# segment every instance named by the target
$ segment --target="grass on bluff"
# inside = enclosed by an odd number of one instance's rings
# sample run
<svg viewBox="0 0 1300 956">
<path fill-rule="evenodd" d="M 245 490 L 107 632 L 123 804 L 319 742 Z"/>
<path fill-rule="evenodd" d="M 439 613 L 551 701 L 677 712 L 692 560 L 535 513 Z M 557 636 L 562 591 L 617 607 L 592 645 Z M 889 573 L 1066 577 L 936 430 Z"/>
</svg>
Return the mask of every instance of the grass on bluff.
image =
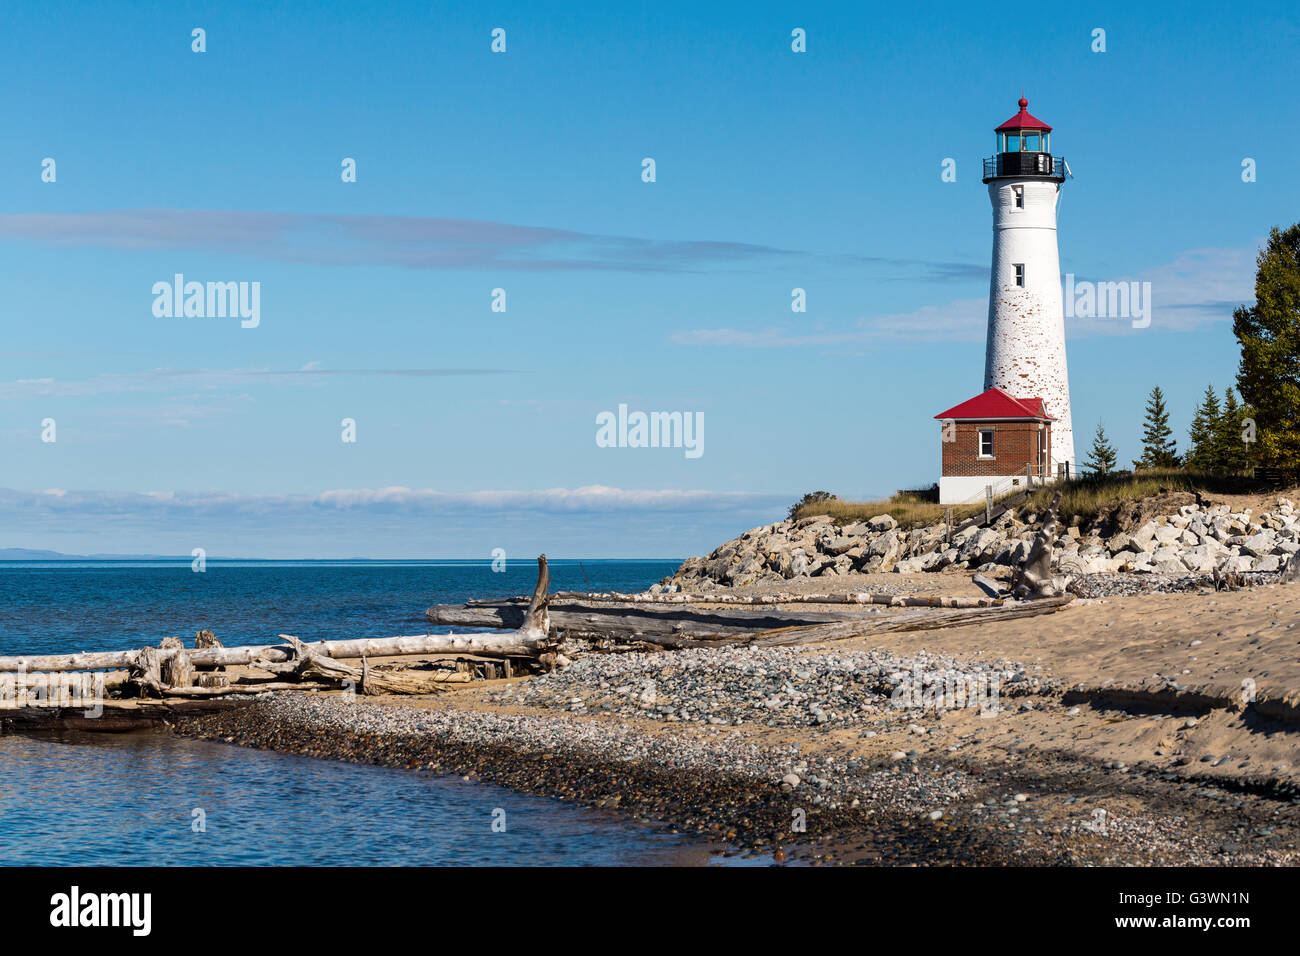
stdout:
<svg viewBox="0 0 1300 956">
<path fill-rule="evenodd" d="M 1047 507 L 1056 491 L 1062 492 L 1059 516 L 1068 525 L 1075 517 L 1083 520 L 1118 505 L 1174 492 L 1212 494 L 1246 494 L 1264 490 L 1260 482 L 1242 476 L 1219 476 L 1173 469 L 1160 469 L 1137 472 L 1119 472 L 1104 476 L 1087 476 L 1034 489 L 1028 501 L 1017 505 L 1021 512 L 1040 512 Z M 831 496 L 819 499 L 808 496 L 791 510 L 791 517 L 796 519 L 825 515 L 841 525 L 889 514 L 905 528 L 935 524 L 944 521 L 946 506 L 937 504 L 937 486 L 930 489 L 900 492 L 888 499 L 864 502 L 848 501 Z M 985 511 L 982 503 L 952 506 L 954 524 Z"/>
<path fill-rule="evenodd" d="M 938 486 L 917 491 L 901 491 L 888 499 L 863 502 L 847 501 L 820 491 L 807 495 L 791 509 L 790 516 L 794 520 L 823 515 L 830 516 L 838 526 L 866 520 L 882 515 L 890 515 L 903 527 L 925 526 L 944 521 L 947 506 L 938 504 Z M 981 503 L 976 505 L 953 505 L 953 518 L 956 523 L 985 510 Z"/>
</svg>

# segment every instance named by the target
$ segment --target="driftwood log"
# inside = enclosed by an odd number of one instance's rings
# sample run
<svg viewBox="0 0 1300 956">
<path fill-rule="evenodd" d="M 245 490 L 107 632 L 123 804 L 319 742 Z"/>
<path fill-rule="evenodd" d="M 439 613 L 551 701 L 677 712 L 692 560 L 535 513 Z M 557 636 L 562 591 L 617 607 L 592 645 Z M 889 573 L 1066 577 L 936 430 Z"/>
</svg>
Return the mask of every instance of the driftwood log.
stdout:
<svg viewBox="0 0 1300 956">
<path fill-rule="evenodd" d="M 761 610 L 721 608 L 708 609 L 687 606 L 663 607 L 648 605 L 585 605 L 577 602 L 561 603 L 553 599 L 548 609 L 550 622 L 568 637 L 674 634 L 702 635 L 741 634 L 791 624 L 826 622 L 845 618 L 845 612 Z M 526 615 L 523 603 L 508 599 L 499 602 L 471 605 L 435 605 L 426 611 L 426 619 L 433 624 L 499 629 L 521 627 Z"/>
<path fill-rule="evenodd" d="M 468 672 L 393 670 L 371 667 L 370 658 L 420 654 L 449 654 L 503 658 L 501 664 L 480 663 L 491 674 L 512 675 L 511 659 L 531 659 L 548 668 L 568 661 L 560 654 L 548 613 L 549 570 L 546 557 L 541 555 L 537 585 L 517 631 L 499 635 L 433 635 L 308 643 L 290 635 L 280 635 L 282 644 L 224 648 L 211 631 L 199 631 L 194 649 L 186 649 L 178 637 L 165 637 L 160 646 L 121 651 L 0 658 L 0 709 L 55 705 L 92 678 L 91 671 L 118 671 L 111 684 L 125 696 L 150 699 L 201 699 L 289 690 L 353 689 L 362 694 L 429 694 L 445 689 L 443 685 L 470 680 Z M 238 680 L 212 670 L 242 665 L 273 674 L 271 680 L 250 675 Z M 92 675 L 100 697 L 109 683 L 102 672 Z M 360 666 L 344 663 L 344 659 L 360 659 Z"/>
<path fill-rule="evenodd" d="M 868 618 L 849 619 L 817 624 L 781 627 L 744 635 L 720 635 L 712 638 L 666 635 L 651 636 L 616 650 L 669 650 L 730 645 L 761 647 L 794 646 L 812 643 L 837 641 L 888 633 L 931 630 L 998 622 L 1053 613 L 1073 601 L 1073 593 L 1056 597 L 1006 604 L 998 607 L 966 609 L 914 610 Z"/>
<path fill-rule="evenodd" d="M 514 633 L 497 635 L 422 635 L 307 643 L 313 652 L 335 659 L 433 654 L 462 654 L 492 657 L 536 658 L 539 652 L 538 642 L 522 639 Z M 147 672 L 152 665 L 143 661 L 156 654 L 159 668 L 163 659 L 176 651 L 147 648 L 132 650 L 55 655 L 35 655 L 0 657 L 0 672 L 30 671 L 123 670 L 138 667 Z M 292 649 L 283 644 L 188 650 L 192 666 L 204 669 L 242 665 L 259 666 L 264 662 L 283 663 L 293 659 Z"/>
<path fill-rule="evenodd" d="M 885 633 L 930 630 L 1004 621 L 1053 613 L 1074 600 L 1073 593 L 1058 596 L 1003 605 L 997 607 L 932 611 L 908 611 L 867 621 L 846 621 L 820 625 L 786 628 L 760 633 L 743 642 L 751 646 L 788 646 L 824 641 L 834 641 Z"/>
<path fill-rule="evenodd" d="M 1067 578 L 1052 576 L 1052 546 L 1057 536 L 1057 511 L 1062 495 L 1059 489 L 1053 497 L 1029 552 L 1012 585 L 1012 592 L 1019 597 L 1044 598 L 1054 597 L 1063 594 L 1069 582 Z"/>
<path fill-rule="evenodd" d="M 762 605 L 797 604 L 829 604 L 880 605 L 898 607 L 928 607 L 967 608 L 997 606 L 1003 602 L 999 599 L 934 596 L 915 596 L 854 592 L 839 594 L 800 594 L 782 593 L 767 595 L 737 595 L 713 592 L 645 593 L 635 594 L 616 592 L 559 592 L 552 596 L 552 602 L 567 601 L 596 604 L 613 603 L 681 605 L 687 604 Z M 499 603 L 494 601 L 472 600 L 465 606 L 476 607 Z"/>
</svg>

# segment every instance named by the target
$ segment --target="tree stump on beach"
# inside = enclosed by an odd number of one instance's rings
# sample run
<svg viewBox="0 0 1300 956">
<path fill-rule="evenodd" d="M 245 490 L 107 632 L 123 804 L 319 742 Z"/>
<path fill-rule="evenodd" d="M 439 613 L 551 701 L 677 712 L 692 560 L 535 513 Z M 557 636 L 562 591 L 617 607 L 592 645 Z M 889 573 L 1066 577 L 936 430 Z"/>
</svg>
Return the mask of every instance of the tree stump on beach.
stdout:
<svg viewBox="0 0 1300 956">
<path fill-rule="evenodd" d="M 193 685 L 195 673 L 189 654 L 182 648 L 162 660 L 160 668 L 161 684 L 167 688 L 189 687 Z"/>
</svg>

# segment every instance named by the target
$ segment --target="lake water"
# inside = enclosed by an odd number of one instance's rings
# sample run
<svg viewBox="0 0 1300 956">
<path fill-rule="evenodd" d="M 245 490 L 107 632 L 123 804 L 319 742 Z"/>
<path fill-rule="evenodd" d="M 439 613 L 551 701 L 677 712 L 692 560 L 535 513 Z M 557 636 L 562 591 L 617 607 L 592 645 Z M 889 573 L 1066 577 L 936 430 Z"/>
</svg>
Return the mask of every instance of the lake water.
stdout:
<svg viewBox="0 0 1300 956">
<path fill-rule="evenodd" d="M 464 864 L 601 865 L 703 862 L 707 854 L 685 837 L 637 825 L 624 818 L 488 785 L 416 772 L 290 756 L 207 741 L 143 734 L 0 735 L 0 865 L 453 865 Z"/>
<path fill-rule="evenodd" d="M 556 864 L 561 865 L 705 862 L 708 850 L 692 838 L 640 826 L 623 817 L 457 778 L 291 756 L 153 733 L 95 734 L 0 735 L 0 865 Z M 536 577 L 535 562 L 511 562 L 505 572 L 493 572 L 487 562 L 210 562 L 202 574 L 179 562 L 0 562 L 0 655 L 118 649 L 155 644 L 172 633 L 191 643 L 195 630 L 210 628 L 227 644 L 273 642 L 277 633 L 292 633 L 306 640 L 423 633 L 422 611 L 431 604 L 530 592 Z M 675 569 L 676 561 L 556 562 L 552 563 L 552 589 L 640 590 Z"/>
<path fill-rule="evenodd" d="M 427 627 L 422 612 L 433 603 L 460 603 L 469 599 L 532 593 L 538 573 L 535 560 L 509 561 L 500 573 L 486 561 L 383 562 L 306 561 L 294 562 L 207 562 L 205 572 L 193 572 L 189 561 L 143 562 L 0 562 L 0 655 L 124 649 L 158 644 L 164 636 L 176 635 L 192 646 L 196 630 L 211 629 L 224 644 L 275 643 L 278 633 L 290 633 L 306 641 L 447 632 L 448 628 Z M 674 571 L 679 561 L 557 561 L 550 562 L 552 590 L 601 590 L 639 591 Z"/>
</svg>

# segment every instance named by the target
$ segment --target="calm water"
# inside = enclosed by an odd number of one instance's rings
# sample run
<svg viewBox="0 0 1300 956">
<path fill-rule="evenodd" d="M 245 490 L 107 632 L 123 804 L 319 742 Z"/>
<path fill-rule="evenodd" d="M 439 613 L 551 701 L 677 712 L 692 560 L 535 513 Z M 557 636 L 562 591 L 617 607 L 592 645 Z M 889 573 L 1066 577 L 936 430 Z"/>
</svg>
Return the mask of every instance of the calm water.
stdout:
<svg viewBox="0 0 1300 956">
<path fill-rule="evenodd" d="M 691 839 L 638 826 L 621 817 L 456 778 L 289 756 L 214 743 L 148 734 L 0 735 L 0 864 L 189 864 L 632 864 L 702 862 L 706 852 Z M 277 633 L 292 633 L 306 640 L 423 633 L 422 612 L 429 604 L 529 592 L 536 578 L 534 562 L 512 562 L 504 573 L 491 572 L 488 562 L 363 562 L 209 563 L 205 573 L 194 573 L 187 562 L 0 562 L 0 654 L 118 649 L 153 644 L 172 633 L 191 643 L 195 630 L 210 628 L 227 644 L 274 641 Z M 583 562 L 552 563 L 553 589 L 639 590 L 672 571 L 677 561 Z M 493 811 L 505 810 L 506 832 L 492 832 Z M 195 809 L 203 811 L 207 831 L 194 832 Z"/>
<path fill-rule="evenodd" d="M 406 771 L 303 758 L 159 734 L 1 735 L 0 741 L 0 865 L 261 865 L 648 864 L 704 861 L 705 853 L 680 836 L 641 827 L 619 817 L 486 785 Z M 504 810 L 505 832 L 492 832 L 493 812 Z M 202 810 L 206 831 L 195 832 L 196 810 Z"/>
<path fill-rule="evenodd" d="M 224 644 L 275 643 L 277 634 L 288 633 L 307 641 L 426 633 L 423 611 L 433 603 L 459 603 L 469 599 L 531 593 L 536 581 L 536 560 L 509 561 L 504 572 L 492 572 L 490 562 L 208 562 L 204 573 L 193 572 L 189 562 L 0 562 L 0 655 L 124 649 L 157 644 L 167 635 L 179 636 L 191 647 L 196 630 L 211 629 Z M 679 561 L 556 561 L 551 563 L 552 590 L 586 590 L 588 579 L 593 590 L 640 590 L 674 571 Z"/>
</svg>

